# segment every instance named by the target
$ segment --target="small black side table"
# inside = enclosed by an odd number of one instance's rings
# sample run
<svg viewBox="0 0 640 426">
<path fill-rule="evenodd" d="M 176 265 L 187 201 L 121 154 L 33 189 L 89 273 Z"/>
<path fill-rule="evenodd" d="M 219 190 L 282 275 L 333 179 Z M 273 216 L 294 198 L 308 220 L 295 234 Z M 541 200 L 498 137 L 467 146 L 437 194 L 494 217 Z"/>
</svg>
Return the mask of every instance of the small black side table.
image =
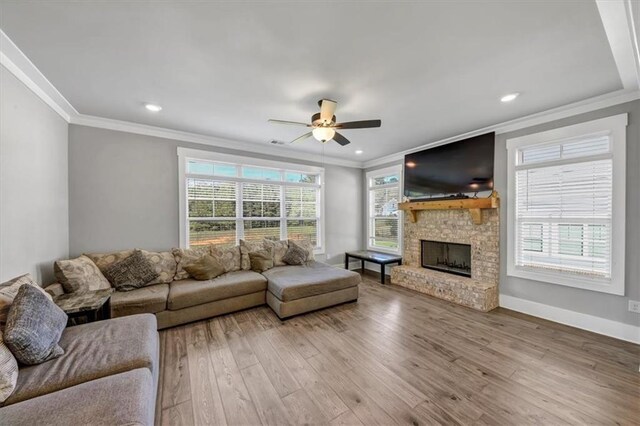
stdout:
<svg viewBox="0 0 640 426">
<path fill-rule="evenodd" d="M 389 264 L 396 263 L 402 266 L 402 256 L 391 254 L 367 250 L 359 250 L 361 251 L 345 252 L 345 269 L 349 269 L 349 257 L 359 259 L 362 261 L 362 268 L 364 271 L 365 261 L 366 261 L 378 264 L 381 266 L 381 283 L 385 285 L 385 266 Z"/>
<path fill-rule="evenodd" d="M 72 324 L 71 318 L 85 317 L 87 323 L 111 318 L 110 296 L 114 289 L 105 289 L 103 290 L 92 291 L 81 293 L 72 293 L 60 295 L 54 298 L 54 302 L 70 317 L 69 325 Z"/>
</svg>

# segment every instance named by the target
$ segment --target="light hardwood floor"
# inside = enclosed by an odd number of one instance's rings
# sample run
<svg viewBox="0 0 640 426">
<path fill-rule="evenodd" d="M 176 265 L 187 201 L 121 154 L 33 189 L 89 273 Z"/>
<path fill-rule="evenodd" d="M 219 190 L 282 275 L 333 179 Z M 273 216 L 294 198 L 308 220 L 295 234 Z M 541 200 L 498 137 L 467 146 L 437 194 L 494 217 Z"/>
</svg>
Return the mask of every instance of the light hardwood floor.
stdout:
<svg viewBox="0 0 640 426">
<path fill-rule="evenodd" d="M 156 418 L 158 424 L 177 425 L 237 424 L 331 424 L 335 425 L 418 424 L 638 424 L 640 420 L 640 350 L 639 346 L 502 309 L 484 314 L 395 286 L 381 286 L 373 275 L 363 279 L 359 301 L 281 321 L 265 306 L 175 328 L 161 332 L 161 372 Z"/>
</svg>

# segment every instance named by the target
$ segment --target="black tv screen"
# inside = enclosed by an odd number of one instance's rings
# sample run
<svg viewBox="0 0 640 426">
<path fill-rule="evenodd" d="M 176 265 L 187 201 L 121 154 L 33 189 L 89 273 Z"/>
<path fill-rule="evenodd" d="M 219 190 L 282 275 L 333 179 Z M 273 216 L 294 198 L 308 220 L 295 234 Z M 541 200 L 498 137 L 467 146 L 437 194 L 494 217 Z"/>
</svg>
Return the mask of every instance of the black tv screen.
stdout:
<svg viewBox="0 0 640 426">
<path fill-rule="evenodd" d="M 494 156 L 495 134 L 493 132 L 406 155 L 404 166 L 404 195 L 412 200 L 446 197 L 462 193 L 472 193 L 493 190 Z"/>
</svg>

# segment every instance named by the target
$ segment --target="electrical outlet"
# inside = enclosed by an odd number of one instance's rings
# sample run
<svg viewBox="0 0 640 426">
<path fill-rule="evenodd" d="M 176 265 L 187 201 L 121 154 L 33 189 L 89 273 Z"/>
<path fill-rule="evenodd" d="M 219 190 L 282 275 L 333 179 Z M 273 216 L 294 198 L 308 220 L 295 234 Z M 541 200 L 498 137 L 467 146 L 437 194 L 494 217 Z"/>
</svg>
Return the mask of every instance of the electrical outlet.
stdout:
<svg viewBox="0 0 640 426">
<path fill-rule="evenodd" d="M 629 306 L 628 310 L 632 312 L 639 313 L 640 313 L 640 301 L 629 300 Z"/>
</svg>

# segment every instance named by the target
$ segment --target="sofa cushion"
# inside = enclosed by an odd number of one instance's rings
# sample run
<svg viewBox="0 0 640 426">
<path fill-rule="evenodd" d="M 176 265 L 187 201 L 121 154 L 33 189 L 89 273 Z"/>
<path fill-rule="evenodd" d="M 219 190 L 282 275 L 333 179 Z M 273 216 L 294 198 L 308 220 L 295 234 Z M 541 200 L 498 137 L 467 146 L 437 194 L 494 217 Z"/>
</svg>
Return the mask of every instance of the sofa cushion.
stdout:
<svg viewBox="0 0 640 426">
<path fill-rule="evenodd" d="M 111 296 L 111 313 L 113 318 L 129 315 L 148 313 L 153 314 L 165 310 L 167 305 L 167 299 L 169 292 L 169 284 L 156 284 L 126 292 L 114 292 Z"/>
<path fill-rule="evenodd" d="M 152 263 L 144 256 L 140 250 L 135 250 L 130 256 L 118 262 L 111 265 L 105 269 L 104 274 L 118 291 L 129 291 L 143 287 L 152 281 L 158 278 L 158 274 L 155 270 Z"/>
<path fill-rule="evenodd" d="M 83 255 L 74 259 L 54 261 L 54 270 L 56 279 L 63 287 L 66 293 L 101 290 L 111 288 L 109 281 L 104 276 L 98 267 L 89 257 Z"/>
<path fill-rule="evenodd" d="M 140 368 L 147 368 L 154 376 L 158 368 L 159 344 L 156 319 L 154 315 L 145 314 L 124 317 L 65 328 L 59 344 L 65 349 L 65 355 L 45 363 L 20 369 L 16 388 L 4 405 L 12 404 L 100 378 Z"/>
<path fill-rule="evenodd" d="M 226 247 L 213 245 L 211 247 L 211 255 L 215 258 L 221 263 L 225 266 L 225 272 L 229 272 L 238 271 L 242 269 L 242 259 L 240 250 L 239 246 Z"/>
<path fill-rule="evenodd" d="M 272 249 L 273 258 L 274 266 L 283 266 L 287 264 L 283 260 L 283 258 L 286 253 L 288 249 L 288 240 L 274 240 L 264 239 L 264 246 Z"/>
<path fill-rule="evenodd" d="M 239 243 L 239 247 L 241 254 L 241 270 L 251 270 L 251 264 L 249 254 L 251 252 L 262 250 L 266 247 L 263 239 L 255 241 L 248 241 L 240 239 Z"/>
<path fill-rule="evenodd" d="M 359 285 L 361 279 L 359 274 L 348 270 L 333 267 L 320 262 L 311 262 L 305 265 L 285 266 L 279 266 L 263 273 L 268 281 L 268 290 L 275 296 L 282 301 L 289 301 L 311 296 L 327 293 Z"/>
<path fill-rule="evenodd" d="M 5 407 L 0 409 L 0 417 L 2 424 L 13 425 L 121 425 L 153 425 L 155 401 L 154 380 L 151 373 L 148 369 L 143 368 L 105 377 Z"/>
<path fill-rule="evenodd" d="M 4 402 L 11 394 L 16 386 L 18 374 L 18 366 L 17 361 L 9 349 L 4 343 L 2 330 L 0 330 L 0 403 Z"/>
<path fill-rule="evenodd" d="M 64 351 L 58 343 L 68 320 L 67 314 L 55 304 L 47 294 L 31 285 L 22 285 L 19 290 L 10 308 L 4 330 L 4 342 L 19 362 L 28 365 L 39 364 L 62 355 Z"/>
<path fill-rule="evenodd" d="M 266 290 L 266 279 L 261 275 L 255 272 L 249 271 L 237 271 L 227 273 L 211 280 L 201 281 L 191 279 L 171 282 L 167 306 L 169 310 L 177 310 L 210 302 Z"/>
<path fill-rule="evenodd" d="M 195 262 L 189 265 L 185 265 L 184 269 L 188 272 L 190 276 L 197 280 L 209 280 L 218 277 L 226 272 L 223 264 L 218 259 L 208 254 L 206 254 Z"/>
</svg>

